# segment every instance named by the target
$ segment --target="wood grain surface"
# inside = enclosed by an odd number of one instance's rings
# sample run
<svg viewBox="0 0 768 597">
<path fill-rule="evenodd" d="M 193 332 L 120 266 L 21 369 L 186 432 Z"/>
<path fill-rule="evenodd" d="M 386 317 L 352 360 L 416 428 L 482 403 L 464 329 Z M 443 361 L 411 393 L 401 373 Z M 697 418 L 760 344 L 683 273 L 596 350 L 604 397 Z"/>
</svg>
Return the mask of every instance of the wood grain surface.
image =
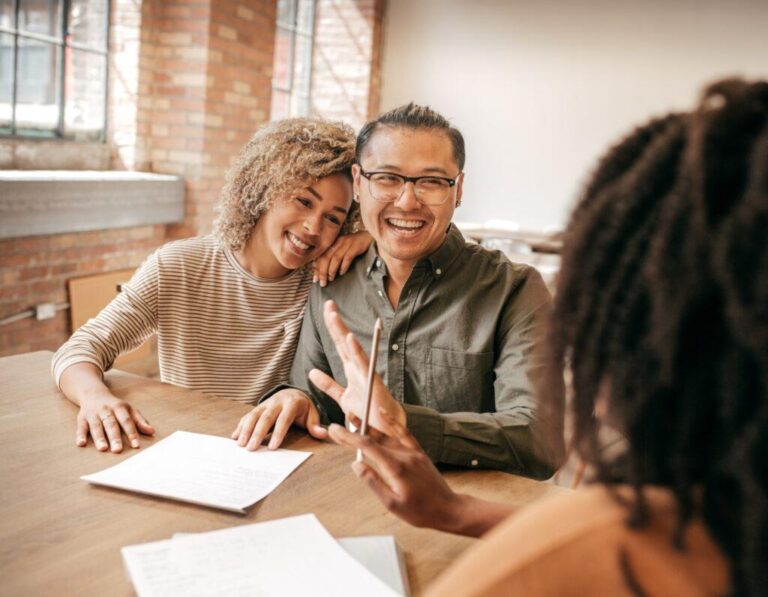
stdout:
<svg viewBox="0 0 768 597">
<path fill-rule="evenodd" d="M 178 532 L 201 532 L 310 512 L 314 512 L 334 537 L 393 533 L 406 555 L 412 594 L 417 595 L 471 543 L 471 539 L 409 526 L 387 512 L 349 468 L 355 454 L 330 443 L 317 442 L 298 430 L 291 431 L 284 447 L 314 452 L 282 485 L 243 516 L 168 500 L 88 485 L 79 476 L 104 469 L 135 453 L 129 449 L 118 455 L 74 446 L 76 409 L 57 389 L 49 373 L 52 352 L 39 352 L 0 358 L 0 436 L 2 440 L 0 475 L 0 595 L 132 595 L 132 588 L 123 568 L 120 550 L 125 545 L 165 539 Z M 249 406 L 212 397 L 114 370 L 105 376 L 114 393 L 138 407 L 157 429 L 155 438 L 142 437 L 142 449 L 179 429 L 228 437 Z M 508 474 L 488 471 L 449 471 L 445 477 L 455 490 L 522 505 L 565 489 Z M 296 574 L 301 574 L 301 561 L 296 561 Z"/>
</svg>

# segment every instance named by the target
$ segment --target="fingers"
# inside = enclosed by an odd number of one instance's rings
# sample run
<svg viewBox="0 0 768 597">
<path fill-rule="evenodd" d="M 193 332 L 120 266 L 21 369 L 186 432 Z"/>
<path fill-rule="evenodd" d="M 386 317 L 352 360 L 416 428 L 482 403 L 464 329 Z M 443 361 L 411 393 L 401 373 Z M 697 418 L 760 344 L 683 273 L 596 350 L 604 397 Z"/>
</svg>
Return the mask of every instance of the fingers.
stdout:
<svg viewBox="0 0 768 597">
<path fill-rule="evenodd" d="M 98 416 L 106 433 L 107 438 L 109 442 L 111 451 L 115 453 L 121 452 L 123 447 L 121 427 L 114 412 L 110 411 L 100 412 Z"/>
<path fill-rule="evenodd" d="M 365 481 L 368 486 L 372 490 L 387 509 L 394 511 L 399 503 L 398 497 L 374 469 L 364 462 L 358 462 L 356 461 L 351 464 L 353 470 L 358 477 Z"/>
<path fill-rule="evenodd" d="M 355 449 L 362 448 L 362 442 L 359 434 L 351 432 L 343 426 L 336 424 L 331 424 L 328 429 L 330 438 L 336 443 L 342 446 Z"/>
<path fill-rule="evenodd" d="M 124 431 L 130 445 L 134 448 L 139 448 L 139 443 L 138 432 L 130 411 L 124 403 L 115 408 L 113 414 L 119 426 L 116 430 L 118 441 L 121 437 L 121 427 L 123 432 Z M 122 448 L 122 441 L 118 445 L 121 450 Z M 115 447 L 113 443 L 113 452 Z"/>
<path fill-rule="evenodd" d="M 344 252 L 340 250 L 337 250 L 331 255 L 329 260 L 327 273 L 328 277 L 328 281 L 333 281 L 339 271 L 339 269 L 342 259 L 341 253 Z"/>
<path fill-rule="evenodd" d="M 102 423 L 98 416 L 95 413 L 87 417 L 87 422 L 90 433 L 94 441 L 95 447 L 100 451 L 107 451 L 108 446 L 102 425 Z"/>
<path fill-rule="evenodd" d="M 246 446 L 249 451 L 254 451 L 260 446 L 274 425 L 282 409 L 276 408 L 264 410 L 253 428 L 253 432 Z"/>
<path fill-rule="evenodd" d="M 387 430 L 389 434 L 397 439 L 403 445 L 410 448 L 421 449 L 420 445 L 416 439 L 405 426 L 394 417 L 384 408 L 379 408 L 379 414 L 388 426 Z"/>
<path fill-rule="evenodd" d="M 336 271 L 331 269 L 331 262 L 339 247 L 339 242 L 338 240 L 320 256 L 315 261 L 313 267 L 313 281 L 319 283 L 322 287 L 326 286 L 329 280 L 333 280 L 332 272 L 334 275 Z"/>
<path fill-rule="evenodd" d="M 346 347 L 346 337 L 349 331 L 338 314 L 335 303 L 329 300 L 324 305 L 324 320 L 328 331 L 332 339 L 342 361 L 347 361 L 348 357 Z"/>
<path fill-rule="evenodd" d="M 376 440 L 382 440 L 388 437 L 385 433 L 373 426 L 369 420 L 366 432 L 367 435 Z M 350 430 L 351 432 L 362 428 L 362 420 L 358 416 L 353 413 L 347 415 L 349 421 L 355 428 Z"/>
<path fill-rule="evenodd" d="M 88 421 L 82 417 L 78 417 L 77 421 L 76 434 L 76 445 L 83 448 L 87 443 L 87 439 L 89 432 Z"/>
<path fill-rule="evenodd" d="M 237 441 L 240 446 L 245 446 L 253 433 L 254 428 L 261 414 L 264 409 L 263 405 L 258 406 L 242 417 L 238 426 L 238 432 Z"/>
<path fill-rule="evenodd" d="M 351 264 L 355 257 L 353 254 L 347 253 L 342 260 L 339 270 L 339 275 L 344 275 L 348 271 Z"/>
<path fill-rule="evenodd" d="M 328 270 L 329 260 L 326 253 L 315 260 L 313 267 L 313 282 L 319 283 L 321 287 L 325 287 L 328 282 Z"/>
<path fill-rule="evenodd" d="M 232 433 L 230 437 L 233 439 L 238 440 L 239 438 L 241 428 L 242 428 L 244 417 L 242 417 L 239 421 L 235 429 Z"/>
<path fill-rule="evenodd" d="M 143 415 L 139 410 L 134 407 L 130 406 L 129 408 L 131 415 L 137 426 L 139 432 L 145 435 L 154 435 L 155 429 Z"/>
<path fill-rule="evenodd" d="M 353 360 L 358 367 L 363 367 L 367 374 L 368 360 L 368 355 L 367 355 L 357 339 L 352 332 L 348 332 L 345 339 L 349 360 Z M 337 312 L 336 317 L 340 319 Z"/>
<path fill-rule="evenodd" d="M 322 391 L 328 395 L 337 402 L 341 401 L 344 391 L 344 387 L 339 384 L 331 377 L 318 369 L 312 369 L 309 373 L 309 379 Z"/>
<path fill-rule="evenodd" d="M 282 443 L 288 430 L 296 419 L 297 409 L 297 405 L 294 403 L 290 403 L 283 407 L 276 420 L 270 441 L 268 445 L 269 449 L 273 450 L 279 447 Z"/>
<path fill-rule="evenodd" d="M 320 417 L 317 409 L 312 403 L 309 407 L 309 411 L 307 416 L 306 427 L 307 431 L 314 437 L 317 439 L 326 439 L 328 435 L 327 429 L 320 424 Z"/>
<path fill-rule="evenodd" d="M 373 450 L 375 446 L 390 450 L 395 450 L 400 447 L 397 440 L 369 427 L 369 432 L 364 436 L 357 432 L 348 429 L 341 425 L 335 424 L 331 424 L 328 429 L 328 435 L 334 442 L 344 447 L 363 450 L 367 455 L 369 451 Z"/>
</svg>

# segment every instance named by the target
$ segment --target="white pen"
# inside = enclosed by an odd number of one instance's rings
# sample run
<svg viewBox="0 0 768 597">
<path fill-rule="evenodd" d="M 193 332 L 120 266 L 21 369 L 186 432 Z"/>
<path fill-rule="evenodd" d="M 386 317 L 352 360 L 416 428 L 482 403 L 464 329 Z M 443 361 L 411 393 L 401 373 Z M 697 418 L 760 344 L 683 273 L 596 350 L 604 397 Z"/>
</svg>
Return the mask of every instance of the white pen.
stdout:
<svg viewBox="0 0 768 597">
<path fill-rule="evenodd" d="M 364 414 L 360 431 L 361 436 L 365 436 L 367 432 L 374 377 L 376 371 L 375 367 L 377 358 L 379 339 L 382 328 L 381 319 L 377 318 L 374 328 L 370 353 L 366 397 Z M 356 460 L 361 463 L 363 459 L 362 450 L 358 449 Z"/>
</svg>

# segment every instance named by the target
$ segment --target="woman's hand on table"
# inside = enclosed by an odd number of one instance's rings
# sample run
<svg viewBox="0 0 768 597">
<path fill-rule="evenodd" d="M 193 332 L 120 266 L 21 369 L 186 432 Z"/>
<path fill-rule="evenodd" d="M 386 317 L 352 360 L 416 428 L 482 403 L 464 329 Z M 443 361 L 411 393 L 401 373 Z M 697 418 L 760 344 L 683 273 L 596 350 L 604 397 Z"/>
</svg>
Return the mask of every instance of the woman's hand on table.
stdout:
<svg viewBox="0 0 768 597">
<path fill-rule="evenodd" d="M 79 402 L 80 408 L 77 419 L 76 438 L 76 444 L 81 447 L 86 446 L 88 435 L 92 437 L 96 448 L 100 451 L 110 450 L 114 453 L 120 453 L 123 448 L 123 433 L 127 438 L 128 444 L 133 448 L 140 448 L 139 434 L 152 435 L 156 431 L 139 410 L 123 400 L 105 391 L 86 397 L 80 397 Z"/>
<path fill-rule="evenodd" d="M 281 445 L 291 425 L 295 424 L 306 429 L 310 435 L 318 439 L 326 439 L 327 431 L 320 423 L 320 416 L 312 401 L 301 391 L 294 389 L 285 389 L 278 392 L 254 408 L 242 418 L 231 435 L 232 439 L 237 440 L 238 444 L 250 450 L 257 450 L 271 430 L 272 434 L 268 444 L 269 449 L 276 449 Z"/>
<path fill-rule="evenodd" d="M 366 252 L 372 243 L 372 237 L 368 232 L 363 231 L 355 233 L 342 235 L 320 256 L 313 263 L 313 281 L 324 287 L 338 275 L 342 275 L 346 273 L 356 257 Z"/>
</svg>

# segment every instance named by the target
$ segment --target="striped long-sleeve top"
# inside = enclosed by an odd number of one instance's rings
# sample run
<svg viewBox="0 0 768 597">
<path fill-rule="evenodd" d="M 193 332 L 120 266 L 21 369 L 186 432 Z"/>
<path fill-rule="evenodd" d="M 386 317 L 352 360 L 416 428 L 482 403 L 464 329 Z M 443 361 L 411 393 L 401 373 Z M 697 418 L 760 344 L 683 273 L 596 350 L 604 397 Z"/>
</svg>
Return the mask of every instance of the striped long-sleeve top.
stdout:
<svg viewBox="0 0 768 597">
<path fill-rule="evenodd" d="M 82 326 L 54 355 L 52 369 L 57 385 L 65 368 L 80 362 L 93 363 L 104 371 L 108 370 L 117 356 L 138 346 L 152 334 L 157 332 L 160 373 L 162 381 L 238 401 L 253 402 L 273 386 L 287 379 L 302 323 L 302 317 L 311 282 L 311 273 L 306 269 L 298 270 L 278 280 L 256 278 L 242 268 L 231 251 L 221 246 L 213 236 L 204 236 L 168 243 L 149 256 L 114 300 L 95 317 Z"/>
</svg>

